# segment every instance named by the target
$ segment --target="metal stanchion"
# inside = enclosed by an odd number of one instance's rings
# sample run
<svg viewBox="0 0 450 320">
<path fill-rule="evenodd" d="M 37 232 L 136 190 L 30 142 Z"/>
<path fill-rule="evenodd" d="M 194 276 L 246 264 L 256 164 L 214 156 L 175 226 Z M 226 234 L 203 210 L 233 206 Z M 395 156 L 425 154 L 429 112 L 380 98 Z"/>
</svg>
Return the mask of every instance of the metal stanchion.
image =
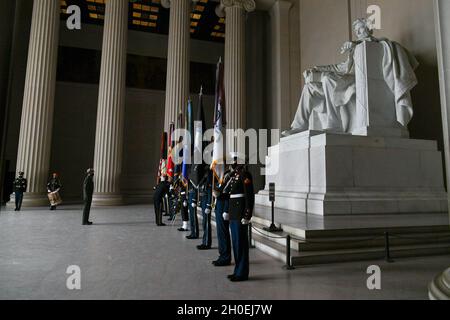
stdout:
<svg viewBox="0 0 450 320">
<path fill-rule="evenodd" d="M 394 262 L 390 255 L 390 251 L 389 236 L 389 232 L 385 232 L 384 234 L 385 238 L 385 258 L 386 262 L 390 263 Z"/>
<path fill-rule="evenodd" d="M 280 232 L 284 231 L 280 228 L 276 227 L 274 220 L 274 212 L 275 192 L 275 183 L 270 183 L 269 186 L 269 200 L 271 203 L 271 223 L 270 227 L 268 227 L 262 228 L 266 231 L 271 232 Z"/>
<path fill-rule="evenodd" d="M 296 268 L 292 266 L 291 259 L 291 236 L 289 235 L 287 235 L 286 240 L 286 264 L 283 268 L 287 270 L 293 270 Z"/>
</svg>

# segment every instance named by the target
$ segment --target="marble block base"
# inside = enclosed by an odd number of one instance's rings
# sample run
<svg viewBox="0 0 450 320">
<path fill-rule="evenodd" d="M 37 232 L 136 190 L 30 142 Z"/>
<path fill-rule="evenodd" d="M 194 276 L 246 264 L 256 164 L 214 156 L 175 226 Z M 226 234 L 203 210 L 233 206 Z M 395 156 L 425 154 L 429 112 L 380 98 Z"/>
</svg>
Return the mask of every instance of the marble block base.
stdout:
<svg viewBox="0 0 450 320">
<path fill-rule="evenodd" d="M 398 138 L 353 136 L 344 134 L 334 134 L 315 131 L 309 131 L 282 138 L 279 144 L 270 148 L 266 163 L 266 189 L 256 194 L 256 204 L 270 206 L 268 197 L 269 183 L 274 182 L 276 186 L 276 196 L 275 207 L 290 210 L 320 215 L 377 214 L 402 213 L 427 213 L 448 211 L 447 195 L 444 186 L 442 159 L 436 142 Z"/>
</svg>

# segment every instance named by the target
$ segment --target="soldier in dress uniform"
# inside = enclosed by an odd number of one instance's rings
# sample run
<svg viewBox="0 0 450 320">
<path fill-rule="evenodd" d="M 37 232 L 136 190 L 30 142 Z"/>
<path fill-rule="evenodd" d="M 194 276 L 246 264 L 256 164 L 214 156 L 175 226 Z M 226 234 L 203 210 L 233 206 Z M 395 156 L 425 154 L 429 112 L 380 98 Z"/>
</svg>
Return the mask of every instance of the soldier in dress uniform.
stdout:
<svg viewBox="0 0 450 320">
<path fill-rule="evenodd" d="M 189 219 L 190 225 L 190 234 L 185 238 L 190 239 L 198 239 L 199 237 L 199 227 L 197 213 L 197 207 L 198 195 L 199 191 L 201 196 L 202 191 L 196 189 L 192 182 L 190 181 L 189 183 L 188 202 Z"/>
<path fill-rule="evenodd" d="M 47 185 L 47 189 L 48 193 L 59 192 L 62 186 L 57 173 L 53 173 L 51 178 L 48 181 Z M 57 204 L 53 205 L 51 203 L 50 210 L 56 210 Z"/>
<path fill-rule="evenodd" d="M 25 193 L 27 189 L 27 179 L 24 178 L 24 172 L 20 171 L 19 173 L 18 171 L 18 177 L 14 180 L 13 185 L 13 189 L 15 193 L 15 211 L 20 211 L 22 204 L 24 191 Z"/>
<path fill-rule="evenodd" d="M 212 190 L 213 174 L 209 167 L 210 166 L 205 166 L 205 173 L 200 185 L 202 196 L 201 200 L 202 216 L 202 224 L 203 232 L 202 243 L 196 247 L 201 250 L 207 250 L 211 249 L 212 240 L 211 227 L 211 222 L 212 200 Z"/>
<path fill-rule="evenodd" d="M 181 208 L 182 226 L 183 227 L 178 228 L 178 231 L 184 232 L 189 231 L 188 227 L 189 221 L 189 212 L 188 203 L 187 188 L 183 186 L 180 181 L 180 198 L 182 204 Z"/>
<path fill-rule="evenodd" d="M 86 171 L 86 176 L 83 183 L 83 195 L 84 205 L 82 223 L 84 225 L 92 225 L 92 222 L 89 221 L 89 217 L 92 200 L 94 188 L 93 178 L 94 174 L 94 170 L 91 168 Z"/>
<path fill-rule="evenodd" d="M 234 159 L 235 170 L 231 174 L 230 182 L 227 186 L 230 194 L 229 207 L 229 215 L 235 265 L 234 273 L 227 277 L 234 282 L 248 280 L 249 270 L 249 257 L 248 228 L 251 219 L 255 201 L 253 181 L 251 174 L 248 171 L 245 164 L 237 164 L 237 157 L 235 154 Z"/>
<path fill-rule="evenodd" d="M 231 241 L 229 223 L 229 216 L 228 212 L 229 206 L 229 188 L 226 187 L 230 181 L 231 174 L 232 170 L 233 170 L 231 165 L 230 169 L 226 171 L 222 183 L 216 183 L 214 191 L 214 196 L 216 200 L 215 205 L 216 230 L 217 234 L 218 244 L 219 258 L 211 263 L 218 267 L 225 266 L 229 266 L 231 263 Z"/>
</svg>

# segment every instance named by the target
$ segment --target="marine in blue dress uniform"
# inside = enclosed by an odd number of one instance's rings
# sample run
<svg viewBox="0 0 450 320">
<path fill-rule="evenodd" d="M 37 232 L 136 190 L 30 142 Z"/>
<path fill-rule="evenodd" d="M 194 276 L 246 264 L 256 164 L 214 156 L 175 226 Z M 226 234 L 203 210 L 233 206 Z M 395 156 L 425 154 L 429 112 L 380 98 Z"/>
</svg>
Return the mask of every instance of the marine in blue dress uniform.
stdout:
<svg viewBox="0 0 450 320">
<path fill-rule="evenodd" d="M 227 187 L 230 195 L 229 206 L 229 210 L 230 226 L 235 264 L 234 273 L 227 277 L 232 281 L 243 281 L 248 280 L 249 270 L 249 256 L 248 229 L 250 221 L 252 217 L 255 199 L 254 192 L 253 180 L 245 165 L 238 164 L 231 175 L 230 182 Z"/>
<path fill-rule="evenodd" d="M 230 179 L 234 164 L 230 169 L 226 171 L 222 183 L 218 183 L 215 185 L 214 194 L 216 199 L 215 206 L 216 229 L 218 242 L 218 247 L 219 255 L 218 259 L 212 262 L 214 265 L 219 267 L 224 266 L 229 266 L 231 263 L 231 241 L 229 223 L 229 216 L 228 212 L 229 206 L 229 188 L 226 187 L 231 181 Z"/>
</svg>

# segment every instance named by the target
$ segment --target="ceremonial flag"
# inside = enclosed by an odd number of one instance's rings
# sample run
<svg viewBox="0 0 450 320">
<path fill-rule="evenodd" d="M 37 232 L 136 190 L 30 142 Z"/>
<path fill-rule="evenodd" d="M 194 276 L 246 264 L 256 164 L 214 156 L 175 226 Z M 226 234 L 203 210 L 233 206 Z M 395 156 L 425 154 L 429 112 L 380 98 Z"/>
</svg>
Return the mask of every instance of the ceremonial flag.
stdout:
<svg viewBox="0 0 450 320">
<path fill-rule="evenodd" d="M 224 175 L 225 169 L 225 161 L 224 157 L 226 120 L 225 113 L 225 102 L 224 77 L 224 70 L 223 65 L 221 57 L 217 65 L 216 74 L 216 94 L 215 101 L 214 124 L 214 137 L 213 154 L 211 168 L 213 172 L 219 183 L 222 183 Z"/>
<path fill-rule="evenodd" d="M 179 163 L 179 159 L 183 157 L 183 136 L 181 135 L 173 138 L 176 143 L 175 142 L 176 147 L 174 151 L 175 153 L 175 151 L 179 154 L 176 154 L 176 159 L 174 154 L 174 156 L 173 160 L 176 160 L 174 171 L 174 178 L 180 178 L 180 176 L 182 172 L 182 163 Z M 177 123 L 176 128 L 178 129 L 182 129 L 183 127 L 183 106 L 180 106 L 180 107 L 177 119 Z"/>
<path fill-rule="evenodd" d="M 167 170 L 167 176 L 173 178 L 174 176 L 174 165 L 172 151 L 174 147 L 174 134 L 175 126 L 173 122 L 171 122 L 170 125 L 169 129 L 168 144 L 168 151 Z"/>
<path fill-rule="evenodd" d="M 186 110 L 186 115 L 185 124 L 188 137 L 183 140 L 183 152 L 182 175 L 182 181 L 185 187 L 188 186 L 190 169 L 192 161 L 192 137 L 194 122 L 193 124 L 192 105 L 190 98 Z"/>
<path fill-rule="evenodd" d="M 167 158 L 167 132 L 163 132 L 161 140 L 160 155 L 160 159 L 158 171 L 157 184 L 161 181 L 161 178 L 165 178 L 167 174 L 166 162 Z"/>
<path fill-rule="evenodd" d="M 196 112 L 194 125 L 193 150 L 194 159 L 191 168 L 190 180 L 194 187 L 198 189 L 198 185 L 204 174 L 203 155 L 203 135 L 205 131 L 205 118 L 203 106 L 203 88 L 201 87 L 199 95 L 199 100 L 198 107 Z"/>
</svg>

